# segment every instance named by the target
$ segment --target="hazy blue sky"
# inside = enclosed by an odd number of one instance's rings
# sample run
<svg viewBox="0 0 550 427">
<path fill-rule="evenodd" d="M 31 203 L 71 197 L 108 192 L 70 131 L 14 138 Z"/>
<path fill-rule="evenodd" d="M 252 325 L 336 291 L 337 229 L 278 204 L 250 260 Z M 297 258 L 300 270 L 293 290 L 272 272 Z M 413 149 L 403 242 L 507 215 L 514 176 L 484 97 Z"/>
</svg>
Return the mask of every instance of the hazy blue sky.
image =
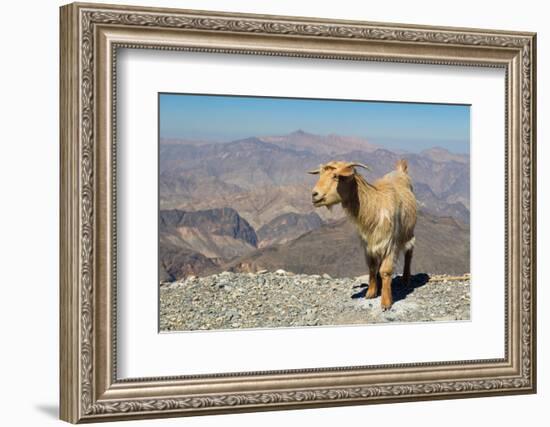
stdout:
<svg viewBox="0 0 550 427">
<path fill-rule="evenodd" d="M 440 146 L 454 152 L 469 153 L 470 125 L 470 107 L 461 105 L 375 102 L 251 97 L 174 94 L 160 94 L 160 138 L 175 138 L 220 141 L 229 141 L 254 136 L 284 135 L 299 129 L 310 133 L 323 135 L 334 134 L 365 137 L 372 143 L 392 148 L 416 152 L 434 146 Z"/>
</svg>

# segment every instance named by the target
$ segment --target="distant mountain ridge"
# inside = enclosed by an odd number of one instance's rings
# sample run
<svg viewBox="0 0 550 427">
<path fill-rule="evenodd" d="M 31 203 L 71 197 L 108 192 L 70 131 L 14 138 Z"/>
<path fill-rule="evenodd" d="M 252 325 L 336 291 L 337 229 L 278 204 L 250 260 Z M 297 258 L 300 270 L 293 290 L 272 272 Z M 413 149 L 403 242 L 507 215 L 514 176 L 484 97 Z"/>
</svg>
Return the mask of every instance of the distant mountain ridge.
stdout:
<svg viewBox="0 0 550 427">
<path fill-rule="evenodd" d="M 330 134 L 325 136 L 312 134 L 304 131 L 300 129 L 287 135 L 277 136 L 268 136 L 260 137 L 261 140 L 267 142 L 280 146 L 280 147 L 300 151 L 306 150 L 317 154 L 332 155 L 355 149 L 370 152 L 375 150 L 380 147 L 371 143 L 365 138 L 346 136 L 342 136 L 334 134 Z"/>
<path fill-rule="evenodd" d="M 469 156 L 465 154 L 452 153 L 448 150 L 442 147 L 432 147 L 432 148 L 421 151 L 421 155 L 428 157 L 435 161 L 442 162 L 455 161 L 461 163 L 469 163 Z"/>
</svg>

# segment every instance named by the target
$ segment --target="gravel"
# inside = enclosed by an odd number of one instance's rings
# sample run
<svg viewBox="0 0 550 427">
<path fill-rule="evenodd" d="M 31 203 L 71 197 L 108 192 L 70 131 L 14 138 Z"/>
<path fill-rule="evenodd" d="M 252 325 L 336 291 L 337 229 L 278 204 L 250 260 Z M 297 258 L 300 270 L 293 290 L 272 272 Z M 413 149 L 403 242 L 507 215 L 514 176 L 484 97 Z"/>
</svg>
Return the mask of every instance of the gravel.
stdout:
<svg viewBox="0 0 550 427">
<path fill-rule="evenodd" d="M 179 282 L 160 284 L 160 331 L 176 331 L 292 327 L 400 322 L 445 321 L 470 320 L 470 275 L 460 277 L 419 275 L 413 276 L 410 287 L 404 287 L 399 277 L 394 277 L 392 286 L 394 303 L 390 310 L 382 311 L 380 307 L 380 297 L 365 300 L 368 276 L 352 278 L 332 278 L 328 275 L 296 275 L 279 269 L 275 272 L 239 273 L 224 272 L 220 274 L 199 278 L 191 276 Z"/>
</svg>

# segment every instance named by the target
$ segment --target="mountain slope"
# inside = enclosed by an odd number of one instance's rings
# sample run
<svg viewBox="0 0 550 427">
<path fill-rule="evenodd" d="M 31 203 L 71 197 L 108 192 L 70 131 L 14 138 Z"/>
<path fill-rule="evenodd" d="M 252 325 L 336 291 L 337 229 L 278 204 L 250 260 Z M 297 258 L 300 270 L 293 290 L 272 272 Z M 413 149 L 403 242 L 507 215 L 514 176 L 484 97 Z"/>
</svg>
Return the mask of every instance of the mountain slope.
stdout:
<svg viewBox="0 0 550 427">
<path fill-rule="evenodd" d="M 319 228 L 323 223 L 322 219 L 314 212 L 307 214 L 300 214 L 292 212 L 278 216 L 260 228 L 257 233 L 260 242 L 259 247 L 266 247 L 271 245 L 284 243 L 294 239 L 307 232 Z"/>
<path fill-rule="evenodd" d="M 226 191 L 236 192 L 249 190 L 258 186 L 273 185 L 285 185 L 303 182 L 306 169 L 317 166 L 324 158 L 305 151 L 283 148 L 277 145 L 253 137 L 228 143 L 197 146 L 174 144 L 161 144 L 160 149 L 161 193 L 161 201 L 178 194 L 194 197 L 202 197 L 205 193 L 200 191 L 211 188 L 216 193 L 220 191 Z M 200 186 L 184 185 L 185 182 L 200 183 Z M 217 189 L 214 185 L 222 183 L 223 187 Z"/>
<path fill-rule="evenodd" d="M 256 271 L 264 269 L 274 271 L 280 268 L 296 273 L 313 274 L 327 273 L 334 277 L 347 277 L 365 274 L 367 270 L 359 238 L 353 225 L 346 219 L 342 219 L 309 232 L 290 242 L 259 249 L 219 268 L 239 272 Z M 469 272 L 469 227 L 451 218 L 441 218 L 423 212 L 419 212 L 416 230 L 416 245 L 413 260 L 413 272 L 459 274 Z M 402 261 L 401 256 L 396 271 L 401 269 Z"/>
<path fill-rule="evenodd" d="M 171 282 L 180 278 L 192 275 L 208 274 L 208 271 L 214 271 L 219 268 L 219 264 L 213 259 L 207 257 L 202 254 L 190 249 L 166 242 L 160 243 L 159 254 L 159 282 Z"/>
<path fill-rule="evenodd" d="M 224 208 L 190 212 L 178 210 L 161 210 L 159 218 L 159 249 L 160 279 L 165 280 L 177 278 L 190 274 L 200 274 L 217 266 L 219 262 L 251 252 L 256 248 L 258 239 L 254 229 L 232 209 Z"/>
</svg>

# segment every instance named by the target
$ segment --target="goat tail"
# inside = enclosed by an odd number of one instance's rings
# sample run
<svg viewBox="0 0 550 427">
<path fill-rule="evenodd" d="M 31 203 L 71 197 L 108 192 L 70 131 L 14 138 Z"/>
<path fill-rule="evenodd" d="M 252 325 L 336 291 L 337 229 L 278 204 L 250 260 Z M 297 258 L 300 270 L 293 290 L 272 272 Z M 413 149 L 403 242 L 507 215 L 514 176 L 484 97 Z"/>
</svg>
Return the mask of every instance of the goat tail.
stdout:
<svg viewBox="0 0 550 427">
<path fill-rule="evenodd" d="M 407 160 L 403 159 L 401 159 L 396 162 L 396 164 L 395 169 L 404 173 L 408 174 L 408 164 Z"/>
</svg>

